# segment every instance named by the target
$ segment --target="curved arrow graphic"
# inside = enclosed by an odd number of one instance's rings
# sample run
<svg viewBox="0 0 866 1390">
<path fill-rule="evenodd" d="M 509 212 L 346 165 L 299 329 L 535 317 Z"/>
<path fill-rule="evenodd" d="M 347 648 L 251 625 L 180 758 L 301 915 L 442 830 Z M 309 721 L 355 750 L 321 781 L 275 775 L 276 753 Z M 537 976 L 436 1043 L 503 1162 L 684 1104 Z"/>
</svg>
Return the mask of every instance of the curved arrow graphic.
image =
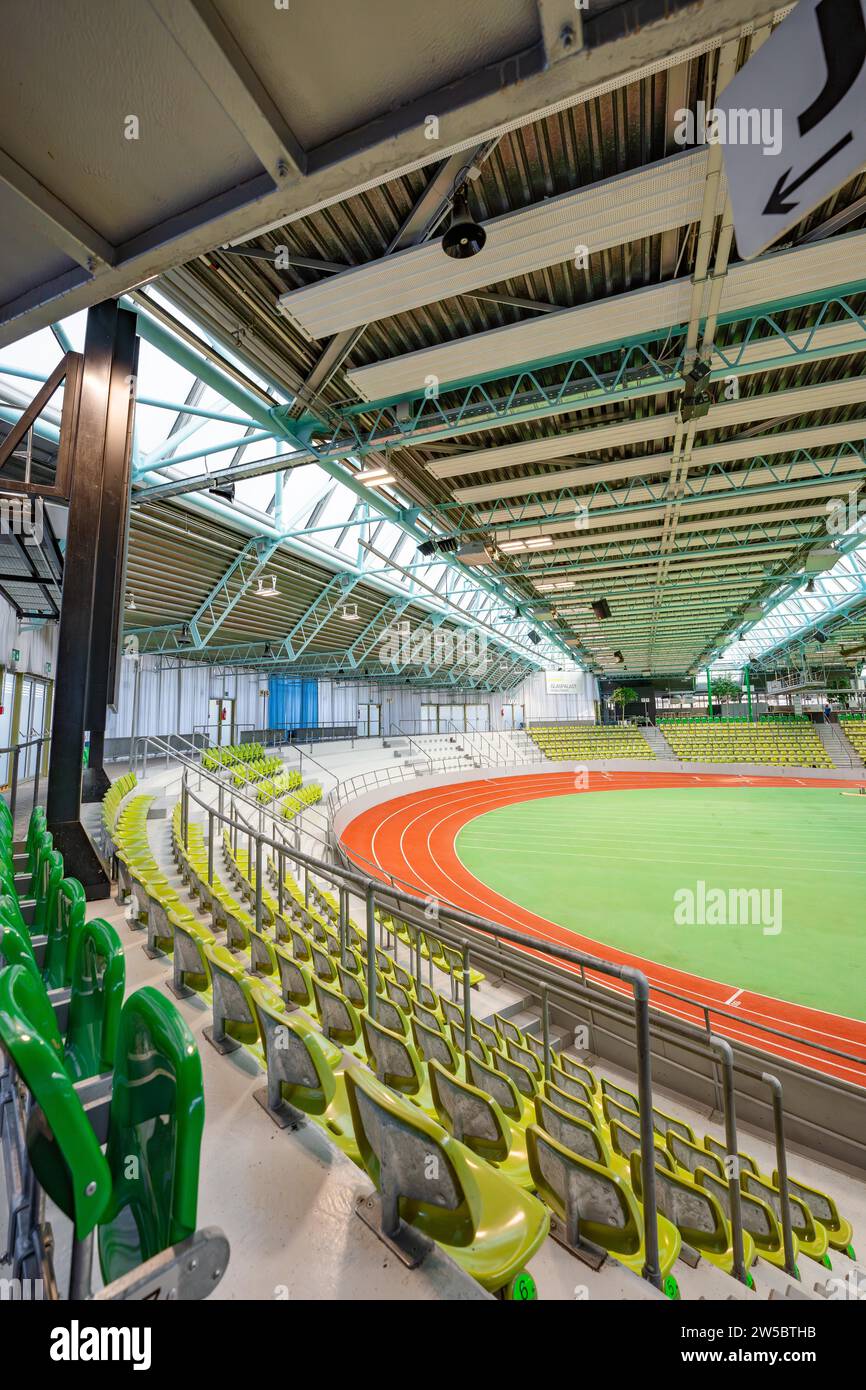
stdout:
<svg viewBox="0 0 866 1390">
<path fill-rule="evenodd" d="M 815 12 L 817 18 L 827 72 L 825 84 L 818 96 L 798 118 L 800 137 L 805 136 L 828 115 L 843 99 L 857 78 L 866 60 L 866 25 L 860 0 L 820 0 Z"/>
<path fill-rule="evenodd" d="M 798 207 L 798 200 L 786 201 L 797 189 L 809 179 L 824 165 L 853 140 L 853 133 L 849 132 L 828 151 L 821 156 L 801 175 L 790 183 L 786 182 L 792 172 L 790 168 L 782 174 L 774 187 L 763 210 L 764 215 L 783 215 Z"/>
</svg>

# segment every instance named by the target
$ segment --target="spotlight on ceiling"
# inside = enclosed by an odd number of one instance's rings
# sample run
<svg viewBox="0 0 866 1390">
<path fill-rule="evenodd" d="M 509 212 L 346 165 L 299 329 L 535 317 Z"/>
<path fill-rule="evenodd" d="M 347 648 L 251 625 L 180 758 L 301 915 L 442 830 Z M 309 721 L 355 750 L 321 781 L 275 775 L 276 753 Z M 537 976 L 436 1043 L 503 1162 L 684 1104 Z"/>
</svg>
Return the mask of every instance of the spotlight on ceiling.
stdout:
<svg viewBox="0 0 866 1390">
<path fill-rule="evenodd" d="M 541 636 L 534 630 L 530 630 L 528 633 L 528 640 L 537 646 L 541 641 Z"/>
<path fill-rule="evenodd" d="M 713 399 L 709 384 L 706 380 L 710 373 L 710 366 L 698 358 L 684 376 L 685 383 L 680 400 L 679 407 L 680 418 L 684 422 L 705 416 L 708 412 Z"/>
<path fill-rule="evenodd" d="M 810 578 L 806 584 L 804 592 L 807 594 L 813 594 L 815 590 L 815 582 L 814 578 Z"/>
<path fill-rule="evenodd" d="M 612 653 L 614 658 L 618 664 L 624 664 L 624 658 L 623 654 L 620 650 L 616 650 Z"/>
<path fill-rule="evenodd" d="M 269 642 L 266 642 L 264 647 L 263 654 L 262 653 L 264 659 L 269 659 L 273 657 L 273 653 L 271 645 Z"/>
<path fill-rule="evenodd" d="M 610 618 L 611 614 L 610 605 L 606 599 L 602 598 L 591 603 L 591 607 L 594 614 L 597 619 L 602 620 Z"/>
<path fill-rule="evenodd" d="M 188 625 L 184 624 L 180 632 L 176 634 L 175 638 L 177 647 L 188 647 L 193 645 L 193 639 L 190 633 Z"/>
<path fill-rule="evenodd" d="M 819 645 L 823 645 L 828 641 L 828 637 L 826 633 L 819 629 L 814 632 L 814 639 Z"/>
<path fill-rule="evenodd" d="M 443 238 L 442 248 L 446 255 L 455 259 L 463 259 L 475 256 L 482 250 L 486 242 L 486 234 L 483 228 L 472 219 L 469 207 L 467 190 L 464 184 L 454 195 L 450 225 Z"/>
<path fill-rule="evenodd" d="M 230 481 L 223 484 L 215 484 L 208 489 L 209 493 L 226 501 L 233 502 L 235 497 L 235 483 Z"/>
</svg>

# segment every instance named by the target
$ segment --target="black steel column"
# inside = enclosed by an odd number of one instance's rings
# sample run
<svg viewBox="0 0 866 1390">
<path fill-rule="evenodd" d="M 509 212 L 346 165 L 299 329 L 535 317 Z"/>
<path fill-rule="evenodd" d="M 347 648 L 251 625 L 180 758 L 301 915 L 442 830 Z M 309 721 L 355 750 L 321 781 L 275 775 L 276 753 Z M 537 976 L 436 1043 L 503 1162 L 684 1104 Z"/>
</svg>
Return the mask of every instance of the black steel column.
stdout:
<svg viewBox="0 0 866 1390">
<path fill-rule="evenodd" d="M 67 872 L 81 881 L 88 899 L 108 897 L 110 884 L 80 820 L 84 731 L 91 730 L 91 763 L 85 776 L 85 799 L 99 800 L 109 784 L 102 767 L 106 708 L 113 691 L 121 610 L 130 462 L 132 401 L 137 354 L 136 316 L 109 301 L 89 310 L 76 433 L 72 451 L 71 486 L 47 801 L 47 819 L 58 849 L 63 853 Z"/>
</svg>

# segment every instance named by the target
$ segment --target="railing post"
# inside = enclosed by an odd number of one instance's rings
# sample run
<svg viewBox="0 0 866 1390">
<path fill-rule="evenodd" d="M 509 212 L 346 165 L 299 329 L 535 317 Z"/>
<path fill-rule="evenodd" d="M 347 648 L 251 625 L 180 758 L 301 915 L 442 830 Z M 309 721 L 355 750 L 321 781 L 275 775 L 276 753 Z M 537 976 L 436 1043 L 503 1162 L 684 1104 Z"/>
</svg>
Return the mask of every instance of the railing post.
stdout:
<svg viewBox="0 0 866 1390">
<path fill-rule="evenodd" d="M 751 1286 L 744 1262 L 742 1216 L 740 1193 L 740 1165 L 736 1121 L 733 1064 L 733 1051 L 726 1039 L 711 1034 L 709 1042 L 721 1059 L 724 1105 L 725 1140 L 728 1160 L 726 1167 L 733 1165 L 733 1172 L 729 1172 L 729 1193 L 732 1233 L 733 1259 L 732 1273 L 740 1282 Z"/>
<path fill-rule="evenodd" d="M 186 781 L 186 774 L 184 774 L 182 785 L 182 836 L 184 847 L 188 849 L 188 820 L 189 814 L 188 791 Z"/>
<path fill-rule="evenodd" d="M 20 746 L 16 745 L 12 751 L 12 776 L 10 790 L 10 815 L 12 820 L 14 833 L 14 827 L 17 799 L 19 767 L 20 751 Z"/>
<path fill-rule="evenodd" d="M 545 1079 L 548 1083 L 551 1078 L 550 1033 L 549 1000 L 548 990 L 545 985 L 542 989 L 542 1015 L 544 1071 Z"/>
<path fill-rule="evenodd" d="M 367 946 L 367 1010 L 371 1018 L 375 1019 L 376 977 L 376 934 L 375 903 L 373 886 L 369 885 L 366 890 L 365 905 L 365 915 Z"/>
<path fill-rule="evenodd" d="M 309 867 L 305 864 L 303 865 L 304 879 L 304 904 L 306 909 L 309 909 L 310 889 L 310 882 Z"/>
<path fill-rule="evenodd" d="M 470 960 L 468 947 L 463 948 L 463 970 L 462 974 L 463 992 L 464 1034 L 464 1053 L 469 1054 L 471 1039 Z"/>
<path fill-rule="evenodd" d="M 421 977 L 422 961 L 422 954 L 421 933 L 420 929 L 416 929 L 415 938 L 415 977 L 418 988 L 418 994 L 420 998 L 420 988 L 422 981 Z"/>
<path fill-rule="evenodd" d="M 283 851 L 281 847 L 277 852 L 277 865 L 278 883 L 277 887 L 278 895 L 278 912 L 282 916 L 284 912 L 284 892 L 285 860 Z"/>
<path fill-rule="evenodd" d="M 262 852 L 263 848 L 261 839 L 257 836 L 255 842 L 256 847 L 255 852 L 255 917 L 257 933 L 262 931 L 263 904 L 262 899 Z"/>
<path fill-rule="evenodd" d="M 339 927 L 340 955 L 341 963 L 345 967 L 347 963 L 348 953 L 349 925 L 348 889 L 341 885 L 339 889 Z"/>
<path fill-rule="evenodd" d="M 212 887 L 213 881 L 214 855 L 214 814 L 211 809 L 208 813 L 208 885 Z"/>
<path fill-rule="evenodd" d="M 645 1259 L 642 1276 L 660 1290 L 663 1286 L 659 1257 L 658 1224 L 655 1177 L 655 1153 L 652 1105 L 652 1088 L 648 982 L 643 973 L 628 967 L 623 971 L 623 977 L 632 983 L 634 994 L 641 1152 L 641 1180 L 644 1215 Z"/>
<path fill-rule="evenodd" d="M 39 738 L 36 745 L 37 751 L 34 781 L 32 809 L 35 809 L 38 803 L 38 796 L 40 777 L 43 740 Z"/>
<path fill-rule="evenodd" d="M 786 1273 L 798 1279 L 793 1243 L 787 1167 L 786 1149 L 784 1134 L 783 1090 L 781 1082 L 773 1074 L 762 1073 L 761 1079 L 770 1089 L 772 1094 L 778 1187 L 780 1195 L 781 1220 Z"/>
</svg>

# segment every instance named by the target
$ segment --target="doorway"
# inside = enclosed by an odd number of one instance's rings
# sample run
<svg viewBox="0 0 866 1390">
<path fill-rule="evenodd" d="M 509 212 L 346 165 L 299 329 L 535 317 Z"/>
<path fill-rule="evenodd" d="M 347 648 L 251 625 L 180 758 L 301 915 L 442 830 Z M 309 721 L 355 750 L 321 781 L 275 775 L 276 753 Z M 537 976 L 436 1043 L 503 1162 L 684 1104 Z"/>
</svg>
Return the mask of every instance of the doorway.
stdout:
<svg viewBox="0 0 866 1390">
<path fill-rule="evenodd" d="M 208 738 L 211 743 L 221 746 L 227 746 L 234 743 L 234 700 L 227 698 L 209 699 L 208 730 Z"/>
<path fill-rule="evenodd" d="M 381 726 L 381 706 L 377 703 L 361 703 L 358 707 L 358 716 L 357 731 L 359 737 L 379 737 Z"/>
</svg>

